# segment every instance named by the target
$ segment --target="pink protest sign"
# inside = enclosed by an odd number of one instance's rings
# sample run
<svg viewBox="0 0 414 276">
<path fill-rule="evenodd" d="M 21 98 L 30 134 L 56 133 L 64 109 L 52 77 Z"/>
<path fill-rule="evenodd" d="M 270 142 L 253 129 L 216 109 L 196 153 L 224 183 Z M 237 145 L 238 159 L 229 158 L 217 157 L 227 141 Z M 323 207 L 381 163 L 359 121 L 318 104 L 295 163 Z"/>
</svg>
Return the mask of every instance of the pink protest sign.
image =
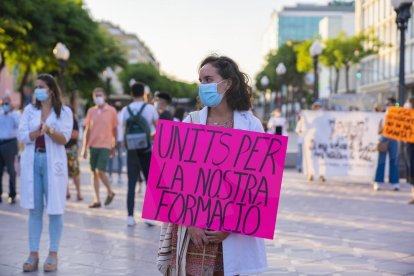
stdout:
<svg viewBox="0 0 414 276">
<path fill-rule="evenodd" d="M 152 154 L 149 177 L 145 198 L 142 218 L 220 231 L 273 239 L 287 145 L 287 137 L 247 131 L 161 120 L 158 125 Z"/>
</svg>

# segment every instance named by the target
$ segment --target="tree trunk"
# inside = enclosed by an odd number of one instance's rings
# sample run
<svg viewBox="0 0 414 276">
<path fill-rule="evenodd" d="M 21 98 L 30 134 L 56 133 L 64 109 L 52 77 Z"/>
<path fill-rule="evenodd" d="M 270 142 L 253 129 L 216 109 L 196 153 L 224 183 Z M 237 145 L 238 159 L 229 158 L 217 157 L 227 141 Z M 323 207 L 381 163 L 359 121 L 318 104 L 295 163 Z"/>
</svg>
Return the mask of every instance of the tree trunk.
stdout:
<svg viewBox="0 0 414 276">
<path fill-rule="evenodd" d="M 340 69 L 336 68 L 335 69 L 335 74 L 336 72 L 335 81 L 334 93 L 337 94 L 338 92 L 339 85 L 340 73 Z"/>
<path fill-rule="evenodd" d="M 347 93 L 351 92 L 349 90 L 349 71 L 350 67 L 349 65 L 345 65 L 345 75 L 346 81 L 345 79 L 346 83 L 345 82 L 346 86 L 346 93 Z"/>
<path fill-rule="evenodd" d="M 24 71 L 24 73 L 18 90 L 21 96 L 20 106 L 21 110 L 24 106 L 24 97 L 23 88 L 26 84 L 30 73 L 30 66 L 27 65 Z"/>
<path fill-rule="evenodd" d="M 0 65 L 0 74 L 5 66 L 5 59 L 4 52 L 0 52 L 0 60 L 1 58 Z"/>
</svg>

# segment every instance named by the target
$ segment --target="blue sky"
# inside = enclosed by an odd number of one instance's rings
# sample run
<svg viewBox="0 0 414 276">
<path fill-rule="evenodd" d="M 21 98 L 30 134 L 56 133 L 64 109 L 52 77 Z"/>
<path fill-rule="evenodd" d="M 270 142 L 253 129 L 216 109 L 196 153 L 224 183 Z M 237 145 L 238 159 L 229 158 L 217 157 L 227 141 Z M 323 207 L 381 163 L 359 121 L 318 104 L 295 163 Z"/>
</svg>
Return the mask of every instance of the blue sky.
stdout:
<svg viewBox="0 0 414 276">
<path fill-rule="evenodd" d="M 181 80 L 194 81 L 198 79 L 198 65 L 205 56 L 211 53 L 216 53 L 232 57 L 251 78 L 260 70 L 263 61 L 262 46 L 262 37 L 270 21 L 270 17 L 273 10 L 300 2 L 324 4 L 327 0 L 303 0 L 299 1 L 293 0 L 176 0 L 85 0 L 85 6 L 96 20 L 107 20 L 119 26 L 127 32 L 136 34 L 148 45 L 160 63 L 162 72 Z"/>
</svg>

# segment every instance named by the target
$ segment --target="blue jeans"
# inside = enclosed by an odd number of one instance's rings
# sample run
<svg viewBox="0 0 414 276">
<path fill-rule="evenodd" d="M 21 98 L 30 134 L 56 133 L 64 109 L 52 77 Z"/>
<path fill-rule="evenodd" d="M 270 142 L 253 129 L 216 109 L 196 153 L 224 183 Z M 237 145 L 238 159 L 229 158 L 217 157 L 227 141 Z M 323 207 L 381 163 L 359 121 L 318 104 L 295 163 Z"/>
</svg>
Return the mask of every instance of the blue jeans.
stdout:
<svg viewBox="0 0 414 276">
<path fill-rule="evenodd" d="M 113 168 L 113 160 L 116 156 L 117 160 L 117 171 L 118 175 L 121 175 L 122 171 L 123 164 L 122 159 L 122 149 L 121 142 L 117 142 L 115 156 L 114 157 L 109 159 L 108 166 L 108 170 L 109 176 L 112 176 Z"/>
<path fill-rule="evenodd" d="M 29 209 L 29 244 L 31 252 L 38 252 L 43 225 L 43 221 L 44 199 L 48 200 L 48 177 L 46 153 L 35 153 L 34 164 L 34 209 Z M 49 215 L 49 223 L 50 245 L 49 251 L 57 253 L 62 233 L 63 225 L 63 215 Z"/>
<path fill-rule="evenodd" d="M 382 136 L 380 139 L 381 142 L 388 141 L 388 152 L 379 152 L 378 162 L 374 181 L 380 183 L 384 183 L 384 177 L 386 157 L 387 153 L 389 154 L 389 182 L 392 184 L 399 184 L 399 169 L 398 148 L 398 144 L 397 140 L 390 139 Z"/>
</svg>

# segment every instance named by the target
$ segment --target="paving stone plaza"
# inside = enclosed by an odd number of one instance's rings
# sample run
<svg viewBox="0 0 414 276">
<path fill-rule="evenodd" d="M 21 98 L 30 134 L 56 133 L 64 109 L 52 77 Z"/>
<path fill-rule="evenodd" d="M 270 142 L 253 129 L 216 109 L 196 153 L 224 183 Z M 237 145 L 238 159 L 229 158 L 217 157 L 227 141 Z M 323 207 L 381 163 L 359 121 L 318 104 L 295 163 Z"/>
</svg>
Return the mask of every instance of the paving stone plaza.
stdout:
<svg viewBox="0 0 414 276">
<path fill-rule="evenodd" d="M 406 204 L 409 198 L 409 185 L 403 184 L 399 193 L 388 189 L 377 192 L 372 191 L 368 179 L 328 178 L 326 182 L 307 182 L 304 176 L 292 170 L 285 170 L 275 236 L 275 241 L 266 240 L 269 266 L 269 271 L 264 275 L 414 275 L 414 206 Z M 71 184 L 72 198 L 67 202 L 65 215 L 64 231 L 59 254 L 59 270 L 48 275 L 159 275 L 155 263 L 160 226 L 148 227 L 140 219 L 135 227 L 126 227 L 126 175 L 123 184 L 113 184 L 116 194 L 114 201 L 110 206 L 98 209 L 89 209 L 87 205 L 92 199 L 92 189 L 87 164 L 82 160 L 82 188 L 85 198 L 84 202 L 76 202 L 73 184 Z M 27 211 L 17 205 L 9 205 L 4 199 L 0 206 L 0 275 L 22 275 L 22 264 L 28 254 L 27 229 Z M 48 235 L 47 218 L 45 215 L 39 263 L 43 264 L 48 248 Z M 137 197 L 137 217 L 142 207 L 143 193 Z M 32 275 L 43 275 L 44 271 L 40 270 Z M 104 189 L 100 188 L 103 196 Z"/>
</svg>

